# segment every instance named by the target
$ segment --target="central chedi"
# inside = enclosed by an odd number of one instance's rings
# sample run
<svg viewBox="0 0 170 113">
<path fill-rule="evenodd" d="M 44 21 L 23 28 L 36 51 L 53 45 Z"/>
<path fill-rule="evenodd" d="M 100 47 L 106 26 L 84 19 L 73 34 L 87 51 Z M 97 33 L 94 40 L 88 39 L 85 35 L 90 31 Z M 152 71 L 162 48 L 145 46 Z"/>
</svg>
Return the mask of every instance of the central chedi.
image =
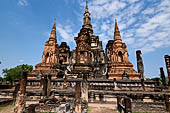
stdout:
<svg viewBox="0 0 170 113">
<path fill-rule="evenodd" d="M 83 19 L 83 24 L 77 37 L 74 38 L 76 42 L 76 48 L 71 51 L 70 52 L 70 47 L 68 46 L 66 42 L 61 42 L 60 46 L 57 44 L 56 29 L 56 20 L 54 23 L 51 34 L 48 41 L 46 41 L 45 46 L 42 57 L 42 62 L 38 64 L 35 66 L 35 70 L 31 72 L 29 77 L 31 78 L 35 78 L 39 75 L 52 75 L 52 78 L 62 78 L 66 76 L 72 78 L 72 77 L 77 78 L 78 74 L 78 72 L 76 75 L 76 72 L 84 71 L 88 72 L 88 77 L 90 77 L 90 79 L 110 79 L 123 80 L 121 79 L 139 80 L 140 74 L 136 72 L 133 68 L 133 64 L 129 62 L 128 55 L 129 57 L 128 52 L 126 48 L 126 44 L 122 42 L 119 29 L 117 23 L 116 19 L 115 22 L 114 40 L 109 40 L 107 45 L 106 46 L 105 54 L 102 45 L 102 41 L 99 41 L 99 36 L 95 36 L 93 33 L 93 30 L 91 22 L 91 15 L 88 8 L 88 4 L 86 2 L 86 6 Z M 63 73 L 62 77 L 60 72 L 64 72 Z M 69 71 L 69 73 L 65 73 Z"/>
</svg>

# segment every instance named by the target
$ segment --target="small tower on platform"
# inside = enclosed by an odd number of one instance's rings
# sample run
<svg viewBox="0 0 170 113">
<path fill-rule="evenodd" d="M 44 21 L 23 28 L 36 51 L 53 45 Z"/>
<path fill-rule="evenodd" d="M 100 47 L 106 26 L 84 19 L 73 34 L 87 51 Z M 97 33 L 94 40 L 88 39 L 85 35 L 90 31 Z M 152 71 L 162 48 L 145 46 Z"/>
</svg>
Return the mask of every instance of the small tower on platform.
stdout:
<svg viewBox="0 0 170 113">
<path fill-rule="evenodd" d="M 107 44 L 106 49 L 109 54 L 110 55 L 106 55 L 110 57 L 108 62 L 109 62 L 109 68 L 108 75 L 109 79 L 114 79 L 121 80 L 122 78 L 122 76 L 124 72 L 125 71 L 130 80 L 139 80 L 139 73 L 136 72 L 133 68 L 133 64 L 129 61 L 128 57 L 128 55 L 129 57 L 128 52 L 126 48 L 126 44 L 122 42 L 121 36 L 120 33 L 117 22 L 117 20 L 115 20 L 115 24 L 114 39 L 112 42 L 113 43 L 110 43 L 111 41 Z"/>
<path fill-rule="evenodd" d="M 59 62 L 59 57 L 58 59 L 59 51 L 59 47 L 57 43 L 56 32 L 56 20 L 54 20 L 54 22 L 52 30 L 48 41 L 46 41 L 42 57 L 42 62 L 38 64 L 35 66 L 35 70 L 50 70 L 53 64 L 58 64 Z"/>
</svg>

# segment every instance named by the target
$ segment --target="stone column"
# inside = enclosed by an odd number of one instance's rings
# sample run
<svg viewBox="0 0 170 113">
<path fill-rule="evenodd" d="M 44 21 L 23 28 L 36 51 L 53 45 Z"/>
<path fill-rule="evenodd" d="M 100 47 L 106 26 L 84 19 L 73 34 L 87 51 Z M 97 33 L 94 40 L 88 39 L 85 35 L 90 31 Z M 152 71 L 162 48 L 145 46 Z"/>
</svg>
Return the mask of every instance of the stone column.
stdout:
<svg viewBox="0 0 170 113">
<path fill-rule="evenodd" d="M 51 92 L 51 75 L 48 75 L 48 83 L 47 88 L 48 86 L 47 95 L 48 97 L 52 95 L 50 94 Z"/>
<path fill-rule="evenodd" d="M 125 99 L 124 97 L 125 109 L 125 113 L 132 113 L 132 109 L 131 102 L 130 98 L 126 97 Z"/>
<path fill-rule="evenodd" d="M 13 100 L 14 104 L 16 102 L 17 94 L 20 88 L 20 80 L 19 83 L 15 85 L 15 89 L 13 95 L 13 96 L 14 102 Z"/>
<path fill-rule="evenodd" d="M 67 85 L 67 80 L 65 76 L 64 78 L 63 89 L 66 89 Z"/>
<path fill-rule="evenodd" d="M 138 73 L 140 73 L 140 78 L 145 80 L 144 69 L 144 67 L 142 58 L 142 54 L 140 50 L 137 50 L 136 53 L 137 61 L 137 65 Z"/>
<path fill-rule="evenodd" d="M 169 113 L 170 111 L 170 107 L 169 96 L 165 94 L 164 96 L 166 108 Z"/>
<path fill-rule="evenodd" d="M 96 94 L 94 92 L 93 101 L 96 102 Z"/>
<path fill-rule="evenodd" d="M 136 53 L 137 61 L 137 65 L 138 73 L 140 73 L 141 84 L 143 89 L 144 90 L 145 90 L 144 79 L 145 81 L 144 68 L 142 57 L 142 54 L 140 50 L 137 50 Z"/>
<path fill-rule="evenodd" d="M 168 55 L 166 55 L 164 56 L 167 70 L 169 82 L 168 80 L 168 86 L 170 86 L 170 56 Z"/>
<path fill-rule="evenodd" d="M 75 112 L 77 113 L 81 113 L 81 99 L 80 101 L 81 97 L 81 83 L 79 80 L 77 83 L 76 81 L 75 92 Z"/>
<path fill-rule="evenodd" d="M 82 85 L 81 89 L 82 87 L 81 92 L 81 96 L 84 101 L 88 102 L 88 88 L 87 75 L 84 74 L 83 77 Z"/>
<path fill-rule="evenodd" d="M 121 108 L 120 108 L 119 104 L 121 104 L 121 97 L 119 96 L 117 96 L 117 108 L 119 111 L 120 112 L 121 112 Z"/>
<path fill-rule="evenodd" d="M 75 92 L 75 100 L 79 100 L 81 97 L 81 82 L 79 80 L 77 83 L 76 81 Z"/>
<path fill-rule="evenodd" d="M 104 95 L 103 94 L 99 94 L 99 101 L 102 102 L 103 102 Z"/>
<path fill-rule="evenodd" d="M 18 91 L 18 95 L 16 101 L 16 107 L 14 108 L 14 112 L 17 113 L 23 113 L 26 103 L 26 98 L 25 94 L 26 92 L 27 78 L 27 72 L 23 72 L 22 75 L 22 77 L 20 83 L 20 91 Z"/>
<path fill-rule="evenodd" d="M 164 72 L 163 67 L 161 67 L 160 70 L 161 79 L 164 86 L 166 86 L 166 80 Z"/>
<path fill-rule="evenodd" d="M 145 88 L 144 79 L 141 79 L 141 84 L 144 91 L 145 91 Z"/>
<path fill-rule="evenodd" d="M 43 86 L 43 96 L 47 96 L 47 86 L 48 80 L 47 79 L 47 75 L 44 75 Z"/>
<path fill-rule="evenodd" d="M 36 104 L 32 104 L 28 106 L 28 112 L 31 113 L 37 113 L 35 112 L 35 108 L 37 105 Z"/>
<path fill-rule="evenodd" d="M 21 81 L 20 88 L 21 94 L 24 94 L 24 96 L 26 92 L 27 78 L 27 72 L 23 72 Z"/>
</svg>

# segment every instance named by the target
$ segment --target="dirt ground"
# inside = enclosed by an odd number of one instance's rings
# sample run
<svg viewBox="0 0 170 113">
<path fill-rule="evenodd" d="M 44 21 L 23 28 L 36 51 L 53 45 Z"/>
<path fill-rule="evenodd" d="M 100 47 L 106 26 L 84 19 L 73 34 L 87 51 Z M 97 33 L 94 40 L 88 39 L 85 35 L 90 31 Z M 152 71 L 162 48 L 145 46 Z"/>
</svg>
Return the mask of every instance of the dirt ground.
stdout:
<svg viewBox="0 0 170 113">
<path fill-rule="evenodd" d="M 88 104 L 89 108 L 89 112 L 87 113 L 119 113 L 117 112 L 116 112 L 115 108 L 116 110 L 116 105 L 114 104 L 101 104 L 95 103 L 97 104 L 92 103 L 94 104 L 90 103 Z"/>
<path fill-rule="evenodd" d="M 119 113 L 114 110 L 109 108 L 99 107 L 101 108 L 96 107 L 92 107 L 90 111 L 87 113 Z"/>
<path fill-rule="evenodd" d="M 94 103 L 90 103 L 88 104 L 89 108 L 89 112 L 87 113 L 119 113 L 115 111 L 116 107 L 116 105 L 114 104 L 104 104 Z M 9 105 L 11 106 L 8 106 L 0 110 L 0 113 L 15 113 L 13 112 L 14 108 L 14 105 Z"/>
</svg>

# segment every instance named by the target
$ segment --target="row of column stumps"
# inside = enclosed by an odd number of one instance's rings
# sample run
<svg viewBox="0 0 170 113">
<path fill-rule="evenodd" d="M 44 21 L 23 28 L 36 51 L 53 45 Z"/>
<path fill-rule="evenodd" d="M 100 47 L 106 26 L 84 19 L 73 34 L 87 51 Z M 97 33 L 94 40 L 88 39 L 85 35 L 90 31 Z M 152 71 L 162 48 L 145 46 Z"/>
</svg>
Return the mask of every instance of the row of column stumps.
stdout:
<svg viewBox="0 0 170 113">
<path fill-rule="evenodd" d="M 143 88 L 143 90 L 145 90 L 144 81 L 145 81 L 144 66 L 142 58 L 142 54 L 140 50 L 137 50 L 136 53 L 137 61 L 137 65 L 138 73 L 140 73 L 140 76 L 141 84 Z M 160 67 L 160 75 L 163 85 L 164 86 L 168 86 L 166 85 L 170 86 L 170 56 L 169 55 L 165 55 L 164 58 L 165 58 L 165 62 L 168 76 L 168 85 L 166 82 L 166 78 L 164 72 L 163 67 Z M 161 85 L 159 83 L 159 78 L 155 80 L 157 80 L 157 86 Z"/>
<path fill-rule="evenodd" d="M 163 86 L 168 86 L 166 85 L 170 86 L 170 56 L 169 55 L 165 55 L 164 58 L 165 58 L 165 62 L 168 76 L 168 83 L 166 83 L 166 79 L 165 74 L 163 68 L 164 67 L 160 67 L 160 75 Z M 157 83 L 159 87 L 159 78 L 157 78 Z"/>
</svg>

